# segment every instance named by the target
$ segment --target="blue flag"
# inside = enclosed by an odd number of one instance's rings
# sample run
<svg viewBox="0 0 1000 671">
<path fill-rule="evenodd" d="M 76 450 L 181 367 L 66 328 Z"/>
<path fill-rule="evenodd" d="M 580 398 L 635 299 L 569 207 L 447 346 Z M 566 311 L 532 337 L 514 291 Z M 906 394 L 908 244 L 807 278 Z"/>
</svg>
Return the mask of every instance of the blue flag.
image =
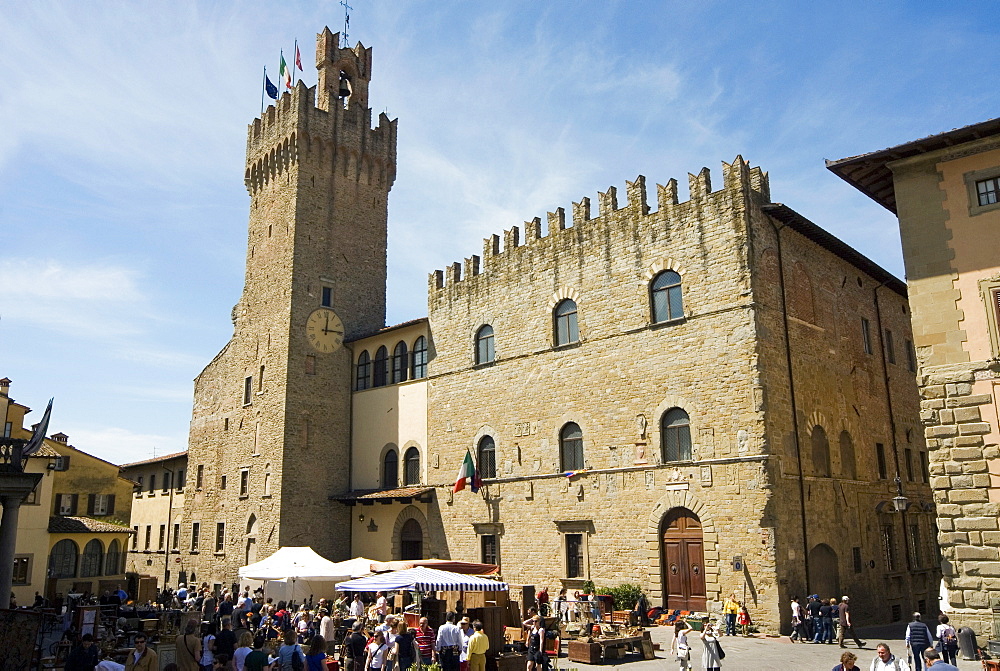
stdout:
<svg viewBox="0 0 1000 671">
<path fill-rule="evenodd" d="M 277 101 L 278 95 L 278 90 L 276 86 L 265 76 L 265 89 L 267 96 Z"/>
</svg>

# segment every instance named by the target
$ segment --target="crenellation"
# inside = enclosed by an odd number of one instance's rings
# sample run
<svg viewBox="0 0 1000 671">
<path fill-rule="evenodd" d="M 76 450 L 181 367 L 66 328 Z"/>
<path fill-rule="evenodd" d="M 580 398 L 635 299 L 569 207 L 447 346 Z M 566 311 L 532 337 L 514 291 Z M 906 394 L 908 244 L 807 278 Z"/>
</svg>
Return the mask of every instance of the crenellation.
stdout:
<svg viewBox="0 0 1000 671">
<path fill-rule="evenodd" d="M 764 203 L 771 203 L 768 173 L 764 171 L 759 167 L 753 167 L 749 169 L 750 177 L 750 181 L 751 189 L 760 195 Z"/>
<path fill-rule="evenodd" d="M 444 274 L 442 270 L 433 270 L 428 277 L 428 284 L 429 292 L 433 293 L 443 288 L 444 286 Z"/>
<path fill-rule="evenodd" d="M 467 278 L 475 276 L 480 274 L 480 257 L 477 255 L 472 255 L 471 257 L 467 257 L 464 262 L 464 276 Z"/>
<path fill-rule="evenodd" d="M 523 225 L 525 233 L 525 244 L 529 244 L 542 238 L 542 231 L 541 220 L 538 216 L 529 221 L 525 221 Z"/>
<path fill-rule="evenodd" d="M 606 192 L 599 192 L 599 216 L 602 217 L 607 216 L 618 210 L 617 192 L 617 188 L 611 185 Z"/>
<path fill-rule="evenodd" d="M 691 200 L 695 200 L 706 197 L 711 194 L 712 190 L 711 185 L 711 175 L 710 171 L 707 167 L 703 167 L 696 175 L 688 172 L 689 190 L 689 196 Z"/>
<path fill-rule="evenodd" d="M 519 227 L 515 226 L 510 229 L 504 231 L 504 247 L 503 251 L 506 253 L 511 251 L 519 246 L 520 242 L 520 234 Z"/>
<path fill-rule="evenodd" d="M 739 190 L 749 189 L 750 184 L 750 172 L 748 162 L 743 159 L 741 155 L 737 155 L 731 164 L 722 161 L 724 186 L 726 189 Z"/>
<path fill-rule="evenodd" d="M 662 212 L 666 212 L 670 206 L 678 205 L 679 201 L 678 196 L 678 181 L 674 178 L 670 178 L 665 185 L 657 184 L 658 211 Z"/>
<path fill-rule="evenodd" d="M 587 197 L 583 197 L 579 203 L 576 202 L 572 203 L 573 221 L 573 225 L 574 227 L 582 225 L 591 219 L 590 199 Z"/>
<path fill-rule="evenodd" d="M 565 208 L 559 207 L 553 212 L 547 212 L 547 231 L 550 236 L 555 232 L 565 230 L 566 226 Z"/>
<path fill-rule="evenodd" d="M 462 264 L 458 262 L 454 262 L 447 267 L 447 282 L 449 286 L 456 284 L 462 280 Z"/>
<path fill-rule="evenodd" d="M 483 240 L 483 256 L 485 260 L 500 255 L 500 237 L 496 234 L 494 234 Z"/>
<path fill-rule="evenodd" d="M 628 202 L 628 206 L 631 210 L 640 214 L 645 215 L 649 213 L 649 207 L 647 202 L 647 198 L 645 178 L 643 175 L 638 175 L 635 181 L 630 181 L 626 180 L 626 186 Z"/>
</svg>

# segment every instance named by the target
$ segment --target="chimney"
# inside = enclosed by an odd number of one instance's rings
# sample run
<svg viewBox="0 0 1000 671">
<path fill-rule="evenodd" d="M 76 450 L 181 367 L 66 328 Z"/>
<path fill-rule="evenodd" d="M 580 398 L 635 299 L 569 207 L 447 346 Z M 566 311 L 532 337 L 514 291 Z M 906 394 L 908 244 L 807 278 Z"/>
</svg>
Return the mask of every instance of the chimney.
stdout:
<svg viewBox="0 0 1000 671">
<path fill-rule="evenodd" d="M 59 433 L 53 434 L 50 438 L 55 441 L 64 444 L 68 444 L 68 435 L 60 432 Z"/>
<path fill-rule="evenodd" d="M 9 378 L 3 377 L 5 378 L 0 379 L 0 395 L 5 396 L 9 396 L 9 390 L 11 382 Z"/>
</svg>

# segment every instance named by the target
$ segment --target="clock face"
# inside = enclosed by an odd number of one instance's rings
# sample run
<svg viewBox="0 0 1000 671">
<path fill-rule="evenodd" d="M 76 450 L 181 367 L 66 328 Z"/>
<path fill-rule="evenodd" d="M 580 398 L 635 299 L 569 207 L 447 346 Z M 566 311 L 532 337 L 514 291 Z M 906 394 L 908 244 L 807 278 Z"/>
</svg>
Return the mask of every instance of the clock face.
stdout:
<svg viewBox="0 0 1000 671">
<path fill-rule="evenodd" d="M 326 308 L 320 308 L 311 313 L 306 324 L 306 336 L 311 346 L 319 352 L 326 353 L 334 352 L 343 345 L 344 327 L 340 318 L 333 310 Z"/>
</svg>

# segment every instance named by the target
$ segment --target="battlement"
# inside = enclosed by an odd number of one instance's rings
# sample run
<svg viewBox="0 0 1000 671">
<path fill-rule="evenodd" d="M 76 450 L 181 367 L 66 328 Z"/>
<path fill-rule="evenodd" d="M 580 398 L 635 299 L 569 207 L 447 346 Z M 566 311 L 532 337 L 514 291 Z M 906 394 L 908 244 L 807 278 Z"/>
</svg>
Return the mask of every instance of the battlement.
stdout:
<svg viewBox="0 0 1000 671">
<path fill-rule="evenodd" d="M 357 179 L 385 184 L 388 191 L 395 178 L 397 120 L 390 120 L 386 114 L 380 114 L 376 128 L 371 127 L 372 110 L 366 105 L 371 69 L 371 50 L 360 43 L 353 49 L 339 49 L 339 34 L 332 34 L 327 27 L 317 38 L 317 68 L 321 74 L 318 86 L 308 87 L 300 80 L 291 91 L 284 94 L 248 127 L 245 181 L 248 190 L 252 195 L 307 156 L 334 163 L 346 175 L 354 175 Z M 342 78 L 348 82 L 349 97 L 337 97 Z"/>
<path fill-rule="evenodd" d="M 593 226 L 597 222 L 623 217 L 654 217 L 668 228 L 677 224 L 698 210 L 715 207 L 721 199 L 752 199 L 758 204 L 770 203 L 769 175 L 758 167 L 752 167 L 739 155 L 730 163 L 722 162 L 723 187 L 713 192 L 710 171 L 705 167 L 696 174 L 688 174 L 689 200 L 679 201 L 677 180 L 672 178 L 664 185 L 656 184 L 658 210 L 652 212 L 647 201 L 646 180 L 641 174 L 633 181 L 626 181 L 627 206 L 619 207 L 617 187 L 611 186 L 597 196 L 598 214 L 593 218 L 590 197 L 572 203 L 572 226 L 567 226 L 566 211 L 561 207 L 547 213 L 547 230 L 543 233 L 541 219 L 537 217 L 503 232 L 503 246 L 500 235 L 494 234 L 484 240 L 482 257 L 476 255 L 429 274 L 428 289 L 431 294 L 489 271 L 494 267 L 524 250 L 549 240 L 558 239 L 565 231 Z M 566 238 L 566 245 L 576 244 L 578 237 Z"/>
</svg>

